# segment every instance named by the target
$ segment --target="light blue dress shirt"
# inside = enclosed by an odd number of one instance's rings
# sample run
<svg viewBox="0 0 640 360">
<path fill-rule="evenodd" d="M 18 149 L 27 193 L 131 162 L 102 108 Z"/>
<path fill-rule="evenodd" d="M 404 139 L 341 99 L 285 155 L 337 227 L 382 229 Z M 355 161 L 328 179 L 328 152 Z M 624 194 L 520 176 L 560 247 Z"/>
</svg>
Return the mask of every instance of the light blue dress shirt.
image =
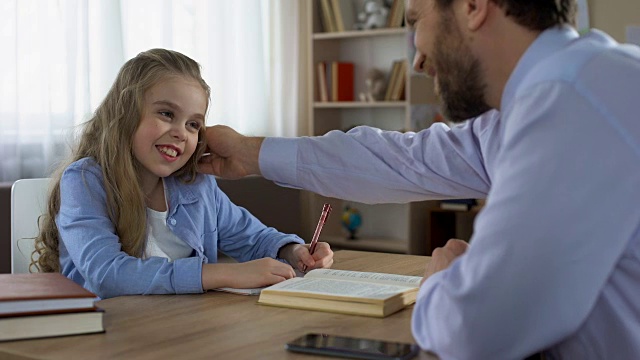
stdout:
<svg viewBox="0 0 640 360">
<path fill-rule="evenodd" d="M 101 169 L 91 158 L 85 158 L 71 164 L 64 172 L 60 187 L 61 205 L 56 220 L 61 240 L 59 245 L 62 273 L 102 298 L 124 295 L 145 294 L 177 294 L 202 292 L 202 263 L 216 263 L 219 250 L 241 262 L 267 257 L 276 258 L 279 248 L 289 243 L 303 243 L 302 239 L 295 235 L 281 233 L 264 225 L 246 210 L 233 204 L 217 185 L 213 176 L 200 175 L 194 183 L 186 184 L 173 177 L 165 178 L 165 194 L 169 206 L 166 226 L 179 238 L 186 242 L 193 250 L 192 257 L 177 259 L 171 262 L 167 258 L 153 257 L 144 260 L 127 254 L 121 250 L 121 244 L 114 225 L 107 215 L 106 198 Z"/>
<path fill-rule="evenodd" d="M 330 196 L 372 203 L 462 197 L 489 197 L 485 206 L 476 219 L 470 249 L 447 269 L 430 277 L 421 287 L 413 313 L 412 330 L 418 344 L 445 359 L 517 359 L 545 349 L 551 358 L 582 359 L 640 359 L 640 48 L 618 44 L 604 33 L 595 30 L 580 38 L 571 28 L 557 28 L 544 31 L 524 54 L 508 82 L 503 95 L 500 114 L 494 111 L 450 129 L 440 124 L 418 133 L 403 134 L 359 127 L 346 134 L 333 131 L 320 138 L 265 139 L 260 155 L 260 166 L 264 176 L 287 186 L 302 187 Z"/>
</svg>

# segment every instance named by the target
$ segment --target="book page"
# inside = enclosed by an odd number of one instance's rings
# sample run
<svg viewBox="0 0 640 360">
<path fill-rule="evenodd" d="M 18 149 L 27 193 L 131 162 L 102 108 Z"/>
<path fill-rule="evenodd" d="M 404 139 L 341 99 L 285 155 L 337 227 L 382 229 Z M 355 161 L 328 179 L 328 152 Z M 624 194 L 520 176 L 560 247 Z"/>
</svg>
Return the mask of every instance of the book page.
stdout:
<svg viewBox="0 0 640 360">
<path fill-rule="evenodd" d="M 346 270 L 320 269 L 315 269 L 308 272 L 305 277 L 308 278 L 325 278 L 363 282 L 368 282 L 382 284 L 395 285 L 411 287 L 419 287 L 422 278 L 417 276 L 409 276 L 393 274 L 369 272 L 350 271 Z"/>
<path fill-rule="evenodd" d="M 330 296 L 336 296 L 372 299 L 385 299 L 407 291 L 409 289 L 405 286 L 401 286 L 364 282 L 342 281 L 331 279 L 306 277 L 304 278 L 293 278 L 271 286 L 263 291 L 271 290 L 281 292 L 306 293 L 318 294 Z"/>
<path fill-rule="evenodd" d="M 266 287 L 254 288 L 234 288 L 224 287 L 222 288 L 217 288 L 212 290 L 217 291 L 226 292 L 230 293 L 244 295 L 253 295 L 255 296 L 260 295 L 261 290 L 265 288 Z"/>
</svg>

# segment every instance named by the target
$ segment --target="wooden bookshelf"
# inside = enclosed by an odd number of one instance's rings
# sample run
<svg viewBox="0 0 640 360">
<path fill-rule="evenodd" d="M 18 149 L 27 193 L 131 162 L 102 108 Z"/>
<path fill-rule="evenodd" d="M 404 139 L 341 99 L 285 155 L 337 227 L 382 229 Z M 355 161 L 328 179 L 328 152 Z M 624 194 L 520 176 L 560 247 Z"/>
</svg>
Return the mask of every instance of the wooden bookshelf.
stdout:
<svg viewBox="0 0 640 360">
<path fill-rule="evenodd" d="M 353 38 L 379 37 L 384 36 L 395 36 L 399 35 L 403 36 L 406 35 L 407 30 L 403 27 L 404 28 L 387 28 L 367 30 L 356 30 L 340 32 L 325 32 L 313 33 L 312 37 L 314 41 L 315 40 L 331 40 Z M 345 1 L 350 1 L 348 0 L 342 0 Z"/>
<path fill-rule="evenodd" d="M 406 107 L 406 101 L 390 101 L 368 102 L 355 102 L 315 102 L 313 106 L 317 109 L 330 108 L 360 108 L 364 109 L 371 108 L 402 108 Z"/>
<path fill-rule="evenodd" d="M 383 129 L 400 131 L 415 130 L 411 116 L 412 106 L 432 102 L 434 95 L 423 95 L 430 89 L 424 76 L 413 76 L 410 69 L 412 63 L 410 46 L 412 34 L 404 27 L 326 32 L 323 26 L 321 0 L 312 0 L 307 10 L 308 37 L 308 74 L 309 78 L 308 101 L 309 136 L 322 135 L 331 130 L 346 130 L 358 125 L 367 125 Z M 321 240 L 329 242 L 334 248 L 413 254 L 426 254 L 427 223 L 427 209 L 437 207 L 437 202 L 421 202 L 405 204 L 390 204 L 368 205 L 331 199 L 308 193 L 306 207 L 308 223 L 315 225 L 323 203 L 328 202 L 332 204 L 334 211 L 325 226 Z M 318 62 L 328 64 L 335 61 L 354 63 L 354 101 L 342 102 L 321 101 L 318 80 Z M 393 62 L 406 59 L 408 67 L 401 75 L 405 77 L 402 100 L 396 101 L 385 101 L 365 102 L 359 101 L 359 94 L 366 91 L 366 74 L 370 68 L 378 68 L 390 78 Z M 359 239 L 349 241 L 347 232 L 340 224 L 342 212 L 346 204 L 359 209 L 362 215 L 363 224 L 357 235 Z M 355 0 L 339 0 L 343 6 L 349 1 L 356 7 L 363 1 Z M 353 19 L 346 19 L 345 23 L 352 23 Z"/>
<path fill-rule="evenodd" d="M 474 207 L 469 210 L 449 210 L 437 208 L 427 210 L 427 219 L 426 228 L 428 236 L 428 240 L 427 253 L 430 254 L 435 248 L 444 246 L 448 240 L 454 238 L 469 241 L 473 233 L 473 224 L 478 213 L 482 207 Z"/>
<path fill-rule="evenodd" d="M 408 241 L 406 240 L 387 238 L 366 238 L 348 239 L 347 237 L 333 236 L 320 237 L 320 241 L 325 241 L 331 244 L 334 249 L 345 249 L 369 251 L 373 251 L 393 253 L 406 253 L 409 246 Z"/>
</svg>

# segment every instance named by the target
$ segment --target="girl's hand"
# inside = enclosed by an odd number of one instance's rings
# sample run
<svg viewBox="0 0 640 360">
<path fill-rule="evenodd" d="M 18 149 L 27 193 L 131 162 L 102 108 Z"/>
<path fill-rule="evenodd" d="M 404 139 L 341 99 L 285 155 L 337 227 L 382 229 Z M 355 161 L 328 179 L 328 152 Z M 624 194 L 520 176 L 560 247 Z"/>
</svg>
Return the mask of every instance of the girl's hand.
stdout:
<svg viewBox="0 0 640 360">
<path fill-rule="evenodd" d="M 279 252 L 279 257 L 285 259 L 296 269 L 302 271 L 305 264 L 307 267 L 307 271 L 316 268 L 330 268 L 333 263 L 333 252 L 330 248 L 329 244 L 325 242 L 318 242 L 313 255 L 309 254 L 309 245 L 307 244 L 303 245 L 295 243 L 289 244 L 282 247 Z"/>
<path fill-rule="evenodd" d="M 203 265 L 202 277 L 203 289 L 206 290 L 223 287 L 242 288 L 251 288 L 262 287 L 272 285 L 294 277 L 295 273 L 291 266 L 271 258 L 264 258 L 241 263 L 228 263 L 206 264 Z"/>
</svg>

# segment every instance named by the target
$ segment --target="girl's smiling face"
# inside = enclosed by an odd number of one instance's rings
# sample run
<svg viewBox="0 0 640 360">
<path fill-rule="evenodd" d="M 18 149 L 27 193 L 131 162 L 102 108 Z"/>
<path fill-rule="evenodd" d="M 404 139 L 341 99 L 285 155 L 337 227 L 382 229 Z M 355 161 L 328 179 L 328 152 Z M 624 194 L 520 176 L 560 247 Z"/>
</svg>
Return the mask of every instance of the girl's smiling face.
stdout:
<svg viewBox="0 0 640 360">
<path fill-rule="evenodd" d="M 198 136 L 200 129 L 204 127 L 207 102 L 207 96 L 199 82 L 193 79 L 180 76 L 171 76 L 162 80 L 147 90 L 145 94 L 142 115 L 140 122 L 134 134 L 132 147 L 135 159 L 142 165 L 140 178 L 143 183 L 149 183 L 170 175 L 184 166 L 194 153 L 198 142 Z"/>
</svg>

